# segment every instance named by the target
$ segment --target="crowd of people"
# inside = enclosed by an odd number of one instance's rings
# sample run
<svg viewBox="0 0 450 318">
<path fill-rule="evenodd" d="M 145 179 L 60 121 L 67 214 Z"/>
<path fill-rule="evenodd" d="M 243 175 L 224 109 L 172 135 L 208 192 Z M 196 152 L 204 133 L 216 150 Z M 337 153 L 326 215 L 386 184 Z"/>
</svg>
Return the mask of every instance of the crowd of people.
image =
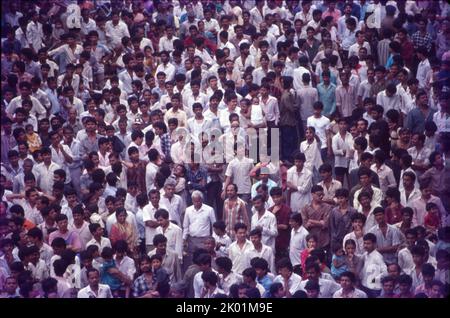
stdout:
<svg viewBox="0 0 450 318">
<path fill-rule="evenodd" d="M 220 0 L 64 0 L 2 1 L 1 80 L 0 298 L 441 298 L 448 297 L 450 256 L 450 6 L 447 1 L 399 0 L 322 0 Z"/>
</svg>

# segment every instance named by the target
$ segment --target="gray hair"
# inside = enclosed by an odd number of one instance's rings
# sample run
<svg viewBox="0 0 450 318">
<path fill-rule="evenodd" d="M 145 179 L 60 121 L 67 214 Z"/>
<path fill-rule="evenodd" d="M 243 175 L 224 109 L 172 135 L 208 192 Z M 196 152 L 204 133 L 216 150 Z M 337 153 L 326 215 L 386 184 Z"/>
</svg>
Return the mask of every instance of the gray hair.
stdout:
<svg viewBox="0 0 450 318">
<path fill-rule="evenodd" d="M 193 191 L 193 192 L 191 196 L 192 199 L 194 199 L 194 197 L 200 197 L 203 201 L 203 193 L 200 191 L 197 190 Z"/>
</svg>

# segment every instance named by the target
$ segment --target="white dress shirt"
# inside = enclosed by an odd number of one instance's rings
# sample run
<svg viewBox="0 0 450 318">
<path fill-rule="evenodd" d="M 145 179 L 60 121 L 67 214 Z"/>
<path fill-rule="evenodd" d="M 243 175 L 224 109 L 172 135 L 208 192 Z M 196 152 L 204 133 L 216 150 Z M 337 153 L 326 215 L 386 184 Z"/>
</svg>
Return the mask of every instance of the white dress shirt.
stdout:
<svg viewBox="0 0 450 318">
<path fill-rule="evenodd" d="M 338 133 L 332 137 L 332 146 L 333 152 L 335 156 L 335 167 L 339 167 L 348 168 L 349 160 L 347 156 L 349 150 L 353 149 L 353 139 L 352 135 L 348 132 L 346 132 L 344 137 L 343 139 L 340 133 Z M 346 151 L 345 156 L 344 154 L 344 150 Z"/>
<path fill-rule="evenodd" d="M 157 210 L 162 209 L 168 210 L 167 208 L 160 203 L 159 203 L 158 207 L 154 207 L 152 203 L 148 203 L 143 209 L 143 220 L 144 224 L 148 221 L 155 221 L 156 223 L 155 213 Z M 145 225 L 145 237 L 146 245 L 153 245 L 153 239 L 156 234 L 156 227 L 154 228 Z"/>
<path fill-rule="evenodd" d="M 97 295 L 94 291 L 93 292 L 89 285 L 82 289 L 78 292 L 77 298 L 113 298 L 111 291 L 109 286 L 105 284 L 99 284 L 98 291 Z"/>
<path fill-rule="evenodd" d="M 251 219 L 251 228 L 252 230 L 259 226 L 262 227 L 262 240 L 263 244 L 270 246 L 275 251 L 275 239 L 278 234 L 277 223 L 275 215 L 267 210 L 265 210 L 262 216 L 259 216 L 259 213 L 257 212 L 254 213 Z"/>
<path fill-rule="evenodd" d="M 156 233 L 154 234 L 160 234 L 164 235 L 167 239 L 167 248 L 175 252 L 178 256 L 181 261 L 183 256 L 182 252 L 183 250 L 183 245 L 182 230 L 180 227 L 170 222 L 167 228 L 165 229 L 164 229 L 160 226 L 156 228 Z"/>
<path fill-rule="evenodd" d="M 184 202 L 182 198 L 178 195 L 176 194 L 175 193 L 171 199 L 167 198 L 164 194 L 161 197 L 160 201 L 161 205 L 168 207 L 169 216 L 169 220 L 172 221 L 176 222 L 178 226 L 182 227 L 181 217 L 183 213 L 184 207 Z"/>
<path fill-rule="evenodd" d="M 426 80 L 428 72 L 432 69 L 431 68 L 428 58 L 424 60 L 419 62 L 419 66 L 418 64 L 416 79 L 418 80 L 419 84 L 419 88 L 425 88 L 426 84 Z"/>
<path fill-rule="evenodd" d="M 280 275 L 279 275 L 274 279 L 273 283 L 281 283 L 284 287 L 286 290 L 286 287 L 289 288 L 289 292 L 292 296 L 296 291 L 301 289 L 302 277 L 294 273 L 292 273 L 288 280 L 288 286 L 285 286 L 285 282 L 284 278 Z"/>
<path fill-rule="evenodd" d="M 339 284 L 332 280 L 327 279 L 319 278 L 318 282 L 320 289 L 319 294 L 319 298 L 332 298 L 335 292 L 336 292 L 341 288 Z M 301 288 L 299 289 L 306 291 L 305 288 L 306 285 L 309 280 L 303 280 L 301 284 Z"/>
<path fill-rule="evenodd" d="M 345 295 L 343 293 L 343 289 L 341 288 L 333 294 L 333 298 L 367 298 L 367 294 L 361 290 L 356 288 L 350 293 Z"/>
<path fill-rule="evenodd" d="M 216 221 L 215 213 L 213 208 L 203 203 L 198 211 L 193 205 L 187 208 L 185 214 L 183 225 L 183 239 L 186 240 L 188 236 L 195 237 L 206 237 L 211 235 L 212 224 Z"/>
<path fill-rule="evenodd" d="M 251 180 L 249 176 L 249 172 L 253 169 L 253 160 L 249 158 L 245 157 L 241 158 L 235 157 L 228 165 L 224 176 L 231 177 L 233 183 L 237 185 L 238 189 L 238 194 L 251 194 Z"/>
<path fill-rule="evenodd" d="M 311 200 L 311 195 L 310 191 L 312 186 L 312 172 L 309 170 L 304 168 L 299 172 L 297 171 L 297 167 L 293 165 L 287 172 L 287 182 L 291 183 L 297 187 L 297 191 L 291 193 L 291 198 L 290 207 L 294 213 L 300 211 L 304 206 L 309 204 Z"/>
<path fill-rule="evenodd" d="M 382 255 L 376 250 L 375 250 L 370 253 L 365 252 L 363 256 L 364 265 L 360 273 L 362 285 L 370 289 L 381 290 L 381 280 L 387 273 L 387 267 L 385 263 Z"/>
<path fill-rule="evenodd" d="M 291 262 L 293 266 L 302 264 L 301 263 L 300 254 L 306 247 L 306 236 L 310 233 L 302 226 L 300 226 L 297 230 L 293 229 L 291 231 L 289 250 L 289 257 Z"/>
<path fill-rule="evenodd" d="M 47 167 L 44 162 L 42 162 L 37 165 L 36 166 L 36 170 L 39 174 L 39 178 L 38 183 L 42 191 L 48 194 L 52 193 L 52 191 L 54 180 L 54 172 L 62 167 L 59 166 L 59 165 L 53 162 Z"/>
<path fill-rule="evenodd" d="M 254 246 L 253 246 L 246 251 L 245 251 L 244 255 L 245 263 L 244 261 L 245 267 L 246 268 L 252 267 L 251 266 L 251 260 L 256 257 L 262 258 L 266 260 L 269 266 L 270 271 L 275 274 L 276 272 L 274 259 L 275 255 L 274 250 L 269 246 L 262 244 L 262 247 L 260 251 L 256 250 Z"/>
<path fill-rule="evenodd" d="M 247 265 L 246 260 L 244 256 L 247 251 L 253 248 L 253 244 L 248 240 L 247 239 L 245 243 L 242 248 L 243 249 L 241 249 L 236 241 L 230 244 L 228 251 L 229 255 L 230 260 L 231 259 L 233 266 L 232 271 L 236 273 L 241 274 L 247 267 Z"/>
</svg>

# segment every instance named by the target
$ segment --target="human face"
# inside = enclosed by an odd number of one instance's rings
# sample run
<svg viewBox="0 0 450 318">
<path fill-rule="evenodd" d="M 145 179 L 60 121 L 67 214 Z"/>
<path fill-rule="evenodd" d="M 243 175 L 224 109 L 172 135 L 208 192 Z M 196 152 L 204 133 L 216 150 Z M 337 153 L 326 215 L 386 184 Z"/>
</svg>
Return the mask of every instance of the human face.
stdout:
<svg viewBox="0 0 450 318">
<path fill-rule="evenodd" d="M 422 194 L 423 197 L 427 199 L 429 199 L 431 195 L 432 191 L 431 187 L 427 187 L 429 188 L 425 188 L 421 190 Z"/>
<path fill-rule="evenodd" d="M 260 237 L 257 235 L 253 235 L 249 237 L 251 238 L 250 239 L 254 246 L 259 246 L 261 243 L 261 237 Z"/>
<path fill-rule="evenodd" d="M 376 213 L 375 215 L 375 219 L 378 225 L 379 224 L 384 224 L 385 222 L 385 217 L 384 213 Z"/>
<path fill-rule="evenodd" d="M 164 227 L 165 227 L 169 224 L 169 220 L 162 217 L 158 217 L 160 218 L 157 218 L 157 223 L 158 221 L 159 226 Z"/>
<path fill-rule="evenodd" d="M 117 215 L 117 219 L 118 223 L 123 224 L 124 224 L 126 220 L 127 214 L 126 212 L 122 212 Z"/>
<path fill-rule="evenodd" d="M 312 192 L 312 197 L 315 202 L 322 202 L 322 200 L 324 196 L 324 195 L 323 191 L 317 191 L 313 193 Z"/>
<path fill-rule="evenodd" d="M 308 249 L 315 249 L 317 245 L 317 244 L 316 240 L 312 239 L 310 239 L 307 241 L 307 245 Z"/>
<path fill-rule="evenodd" d="M 318 298 L 319 294 L 319 291 L 317 290 L 306 290 L 306 291 L 308 298 Z"/>
<path fill-rule="evenodd" d="M 145 260 L 144 260 L 140 262 L 140 268 L 141 272 L 146 273 L 150 272 L 151 268 L 151 265 L 149 261 Z"/>
<path fill-rule="evenodd" d="M 17 281 L 16 279 L 12 278 L 8 278 L 5 283 L 5 290 L 6 292 L 11 294 L 15 293 L 16 290 L 18 286 Z"/>
<path fill-rule="evenodd" d="M 296 166 L 297 170 L 302 170 L 304 165 L 304 161 L 302 160 L 294 160 L 294 165 Z"/>
<path fill-rule="evenodd" d="M 313 281 L 318 279 L 320 274 L 320 273 L 315 270 L 316 269 L 311 268 L 310 269 L 306 271 L 306 273 L 307 279 L 312 280 L 313 280 Z"/>
<path fill-rule="evenodd" d="M 158 206 L 158 205 L 160 198 L 159 193 L 154 193 L 150 195 L 150 202 L 151 202 L 153 206 Z"/>
<path fill-rule="evenodd" d="M 291 271 L 286 267 L 279 269 L 279 273 L 283 278 L 287 279 L 291 276 L 292 272 L 293 271 Z"/>
<path fill-rule="evenodd" d="M 259 211 L 263 210 L 264 206 L 264 204 L 263 200 L 259 199 L 253 201 L 253 205 L 255 209 L 255 210 Z"/>
<path fill-rule="evenodd" d="M 215 245 L 215 241 L 212 240 L 212 239 L 208 239 L 204 241 L 204 247 L 207 251 L 211 252 L 214 251 Z"/>
<path fill-rule="evenodd" d="M 340 280 L 341 287 L 345 290 L 352 290 L 353 288 L 353 284 L 349 277 L 343 276 Z"/>
<path fill-rule="evenodd" d="M 370 240 L 364 240 L 364 249 L 368 252 L 372 252 L 375 248 L 375 244 Z"/>
<path fill-rule="evenodd" d="M 237 229 L 239 230 L 235 233 L 236 235 L 236 239 L 241 242 L 244 241 L 245 241 L 246 237 L 246 230 L 241 228 L 242 229 Z"/>
<path fill-rule="evenodd" d="M 90 272 L 88 275 L 89 285 L 92 287 L 98 287 L 99 283 L 99 273 L 97 272 Z"/>
<path fill-rule="evenodd" d="M 196 209 L 200 209 L 202 205 L 203 201 L 203 199 L 202 198 L 198 196 L 194 196 L 192 199 L 193 204 L 195 208 Z"/>
<path fill-rule="evenodd" d="M 345 247 L 345 251 L 347 255 L 353 255 L 355 254 L 356 246 L 352 244 L 347 244 Z"/>
<path fill-rule="evenodd" d="M 237 194 L 235 189 L 234 185 L 228 185 L 226 189 L 226 193 L 228 198 L 235 198 Z"/>
<path fill-rule="evenodd" d="M 394 291 L 394 282 L 390 281 L 388 281 L 383 284 L 383 286 L 384 294 L 387 295 L 392 295 Z"/>
<path fill-rule="evenodd" d="M 413 246 L 415 244 L 417 237 L 415 235 L 411 234 L 407 234 L 406 237 L 406 242 L 408 246 Z"/>
<path fill-rule="evenodd" d="M 430 296 L 430 298 L 440 298 L 442 297 L 439 285 L 433 285 L 431 289 Z"/>
</svg>

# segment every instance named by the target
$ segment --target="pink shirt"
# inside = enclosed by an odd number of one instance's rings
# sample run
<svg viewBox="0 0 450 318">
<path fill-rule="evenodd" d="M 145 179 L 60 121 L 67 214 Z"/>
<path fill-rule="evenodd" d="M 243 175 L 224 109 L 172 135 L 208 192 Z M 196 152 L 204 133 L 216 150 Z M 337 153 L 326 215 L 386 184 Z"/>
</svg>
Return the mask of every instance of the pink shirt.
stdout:
<svg viewBox="0 0 450 318">
<path fill-rule="evenodd" d="M 81 243 L 78 234 L 74 231 L 67 231 L 67 232 L 63 234 L 58 230 L 53 232 L 52 232 L 49 237 L 49 243 L 51 246 L 52 241 L 56 238 L 60 237 L 64 239 L 67 245 L 71 245 L 74 249 L 80 250 L 81 248 Z"/>
</svg>

